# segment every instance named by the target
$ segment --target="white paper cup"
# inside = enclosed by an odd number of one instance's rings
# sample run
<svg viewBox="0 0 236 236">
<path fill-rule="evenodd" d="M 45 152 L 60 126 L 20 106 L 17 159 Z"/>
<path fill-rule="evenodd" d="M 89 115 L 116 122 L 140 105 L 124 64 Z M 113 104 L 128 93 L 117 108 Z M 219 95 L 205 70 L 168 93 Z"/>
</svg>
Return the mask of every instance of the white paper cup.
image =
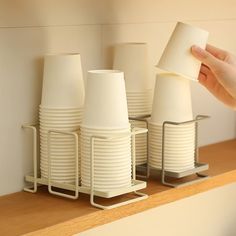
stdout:
<svg viewBox="0 0 236 236">
<path fill-rule="evenodd" d="M 112 175 L 103 175 L 95 174 L 94 176 L 96 180 L 96 182 L 98 182 L 103 183 L 103 182 L 107 184 L 113 183 L 117 184 L 118 183 L 123 183 L 128 180 L 129 182 L 129 174 L 128 176 L 123 174 L 116 173 L 116 175 L 115 176 L 111 174 Z M 87 176 L 87 180 L 91 179 L 89 178 L 91 177 Z"/>
<path fill-rule="evenodd" d="M 86 132 L 88 135 L 96 133 L 99 134 L 118 134 L 122 133 L 122 134 L 130 132 L 130 124 L 128 124 L 128 127 L 123 128 L 119 128 L 115 127 L 112 129 L 96 128 L 84 126 L 81 126 L 81 132 Z"/>
<path fill-rule="evenodd" d="M 106 129 L 121 128 L 129 128 L 128 116 L 127 103 L 125 89 L 124 76 L 123 72 L 114 70 L 95 70 L 93 71 L 89 71 L 88 74 L 86 96 L 84 115 L 84 118 L 82 122 L 82 126 L 94 128 L 102 128 Z"/>
<path fill-rule="evenodd" d="M 41 127 L 53 129 L 54 127 L 54 129 L 59 128 L 74 128 L 72 127 L 78 128 L 80 125 L 80 121 L 72 122 L 57 123 L 51 122 L 52 123 L 46 122 L 41 121 L 40 124 Z"/>
<path fill-rule="evenodd" d="M 84 103 L 84 98 L 85 94 L 84 89 L 84 83 L 82 74 L 81 61 L 80 54 L 59 54 L 57 55 L 49 55 L 45 56 L 44 63 L 44 67 L 43 84 L 41 105 L 44 107 L 62 108 L 77 107 L 83 107 Z"/>
<path fill-rule="evenodd" d="M 72 122 L 76 120 L 82 120 L 83 114 L 67 115 L 62 116 L 60 115 L 49 115 L 43 114 L 45 115 L 40 114 L 40 121 L 43 120 L 41 121 L 54 122 Z"/>
<path fill-rule="evenodd" d="M 59 150 L 54 149 L 56 150 L 50 150 L 51 155 L 66 156 L 74 156 L 75 154 L 75 152 L 71 150 L 72 151 L 64 150 L 61 149 Z M 49 151 L 45 148 L 47 147 L 43 148 L 40 149 L 42 153 L 43 153 L 47 154 L 48 152 Z"/>
<path fill-rule="evenodd" d="M 148 57 L 147 44 L 145 43 L 123 43 L 115 46 L 114 54 L 113 69 L 124 71 L 125 76 L 126 91 L 142 91 L 148 89 L 150 89 L 152 86 L 148 69 Z"/>
<path fill-rule="evenodd" d="M 62 169 L 66 168 L 64 169 L 68 168 L 75 169 L 75 161 L 70 163 L 64 164 L 66 163 L 61 162 L 57 163 L 54 163 L 52 160 L 52 165 L 51 163 L 52 168 L 56 170 L 57 169 Z M 43 160 L 41 163 L 41 165 L 46 166 L 44 167 L 48 167 L 48 163 Z"/>
<path fill-rule="evenodd" d="M 51 147 L 64 148 L 74 147 L 74 145 L 75 141 L 72 139 L 66 140 L 68 139 L 63 140 L 57 139 L 50 139 L 51 141 Z M 48 141 L 47 137 L 45 138 L 41 137 L 40 140 L 42 145 L 46 145 Z"/>
<path fill-rule="evenodd" d="M 168 161 L 173 161 L 178 163 L 179 162 L 186 162 L 184 161 L 189 162 L 187 161 L 192 162 L 194 159 L 194 153 L 178 154 L 170 154 L 165 152 L 165 159 Z M 157 158 L 153 158 L 159 160 L 161 161 L 162 160 L 162 156 L 161 152 L 156 152 L 150 151 L 150 155 L 156 157 Z M 152 158 L 151 159 L 152 161 Z"/>
<path fill-rule="evenodd" d="M 181 126 L 167 125 L 166 130 L 164 156 L 165 154 L 165 169 L 169 171 L 180 172 L 190 169 L 194 168 L 195 150 L 195 128 L 194 124 L 188 124 Z M 149 164 L 151 167 L 161 169 L 162 167 L 161 162 L 162 164 L 162 125 L 157 125 L 149 122 L 149 141 L 148 145 L 149 155 Z"/>
<path fill-rule="evenodd" d="M 95 148 L 94 152 L 95 156 L 99 156 L 103 157 L 107 156 L 112 158 L 113 157 L 117 157 L 117 160 L 119 160 L 120 156 L 122 156 L 128 158 L 130 157 L 131 147 L 129 146 L 125 147 L 121 149 L 115 147 L 113 148 L 107 149 L 105 145 L 102 149 L 102 147 L 98 148 L 95 147 Z M 81 151 L 81 152 L 86 154 L 90 155 L 90 148 L 89 146 L 85 147 L 82 144 Z"/>
<path fill-rule="evenodd" d="M 101 147 L 104 146 L 109 146 L 114 147 L 118 145 L 119 146 L 123 145 L 127 146 L 127 142 L 128 144 L 130 141 L 130 137 L 127 138 L 123 137 L 125 138 L 114 139 L 96 139 L 94 140 L 95 144 L 96 145 L 100 145 Z M 87 136 L 83 135 L 83 133 L 81 134 L 82 140 L 80 141 L 84 144 L 89 144 L 90 146 L 91 140 L 91 136 Z M 110 134 L 109 136 L 99 135 L 102 137 L 109 137 L 107 138 L 111 137 L 112 138 L 112 137 Z M 98 133 L 96 136 L 98 136 L 99 137 Z"/>
<path fill-rule="evenodd" d="M 167 124 L 165 126 L 165 131 L 168 132 L 176 132 L 178 133 L 187 132 L 191 131 L 195 129 L 195 124 L 191 123 L 187 124 L 183 124 L 179 125 Z M 149 119 L 148 121 L 148 127 L 154 129 L 152 130 L 158 131 L 158 132 L 162 130 L 163 125 L 162 124 L 158 124 L 152 123 Z"/>
<path fill-rule="evenodd" d="M 57 169 L 53 169 L 52 167 L 51 173 L 54 174 L 60 175 L 61 174 L 64 176 L 71 176 L 71 177 L 75 176 L 75 168 L 69 168 Z"/>
<path fill-rule="evenodd" d="M 109 179 L 106 175 L 102 176 L 98 175 L 93 176 L 95 177 L 95 185 L 97 184 L 101 184 L 108 185 L 113 184 L 118 185 L 116 184 L 120 184 L 124 185 L 123 184 L 128 182 L 129 184 L 130 180 L 130 176 L 128 175 L 121 174 L 117 174 L 114 176 L 109 176 Z M 87 176 L 83 178 L 88 182 L 90 182 L 90 177 L 88 174 Z"/>
<path fill-rule="evenodd" d="M 102 191 L 106 192 L 107 191 L 118 190 L 118 189 L 130 187 L 131 185 L 131 180 L 130 182 L 129 180 L 130 184 L 127 185 L 126 183 L 127 181 L 123 183 L 114 184 L 116 183 L 104 184 L 105 183 L 97 184 L 97 182 L 94 186 L 97 191 Z M 86 187 L 89 187 L 90 186 L 90 182 L 89 179 L 86 183 L 82 181 L 82 185 Z"/>
<path fill-rule="evenodd" d="M 61 113 L 54 112 L 50 113 L 40 112 L 42 111 L 39 112 L 39 116 L 40 118 L 53 119 L 67 119 L 78 118 L 76 119 L 83 117 L 83 115 L 80 111 L 76 112 L 66 113 L 67 112 Z"/>
<path fill-rule="evenodd" d="M 161 124 L 165 121 L 183 122 L 184 121 L 192 120 L 193 118 L 191 99 L 191 93 L 190 88 L 189 81 L 178 76 L 173 74 L 159 74 L 157 76 L 153 104 L 151 118 L 150 122 L 157 124 Z"/>
<path fill-rule="evenodd" d="M 103 134 L 94 134 L 86 135 L 82 132 L 81 131 L 81 135 L 82 139 L 81 142 L 86 143 L 90 143 L 91 141 L 91 137 L 98 137 L 93 141 L 96 143 L 101 145 L 105 144 L 110 145 L 117 145 L 121 144 L 121 145 L 125 144 L 130 141 L 131 138 L 128 136 L 129 137 L 121 136 L 115 136 L 117 135 L 112 136 L 111 134 L 107 135 Z"/>
<path fill-rule="evenodd" d="M 194 57 L 191 53 L 191 46 L 196 45 L 204 49 L 206 45 L 208 37 L 208 32 L 202 29 L 189 25 L 185 24 L 181 22 L 178 22 L 174 30 L 164 51 L 158 63 L 157 67 L 161 69 L 169 72 L 178 74 L 189 79 L 196 81 L 200 70 L 201 62 Z"/>
<path fill-rule="evenodd" d="M 51 113 L 68 113 L 79 112 L 83 112 L 83 109 L 85 108 L 81 107 L 61 107 L 63 108 L 57 107 L 49 107 L 43 106 L 42 104 L 40 105 L 39 106 L 39 110 L 40 112 Z"/>
<path fill-rule="evenodd" d="M 47 114 L 41 115 L 41 113 L 39 117 L 40 121 L 49 122 L 49 123 L 52 122 L 61 122 L 65 123 L 66 122 L 70 123 L 74 121 L 79 121 L 81 122 L 83 115 L 84 114 L 69 115 L 62 117 L 64 116 L 50 115 L 45 115 Z"/>
<path fill-rule="evenodd" d="M 65 159 L 63 159 L 60 161 L 51 160 L 51 168 L 57 170 L 61 169 L 62 170 L 69 170 L 69 169 L 74 171 L 76 166 L 75 164 L 75 160 L 72 160 L 66 163 L 65 164 Z M 41 164 L 40 162 L 41 166 L 48 167 L 48 162 L 43 157 Z"/>
<path fill-rule="evenodd" d="M 90 155 L 91 151 L 90 146 L 90 139 L 92 135 L 101 136 L 118 137 L 117 139 L 105 140 L 95 140 L 94 145 L 94 185 L 95 189 L 107 191 L 112 188 L 120 188 L 124 186 L 130 186 L 131 182 L 131 148 L 130 127 L 129 123 L 128 126 L 124 128 L 118 128 L 116 127 L 108 129 L 100 128 L 94 128 L 86 126 L 81 126 L 81 174 L 82 186 L 90 187 Z"/>
<path fill-rule="evenodd" d="M 184 167 L 189 166 L 193 164 L 192 162 L 182 161 L 184 162 L 180 162 L 176 161 L 178 162 L 170 161 L 165 161 L 165 164 L 169 167 Z M 161 161 L 149 161 L 154 164 L 161 165 Z"/>
<path fill-rule="evenodd" d="M 75 168 L 75 160 L 72 160 L 72 159 L 68 161 L 68 160 L 64 158 L 65 159 L 51 159 L 51 167 L 53 168 L 58 166 L 59 165 L 64 165 L 65 167 L 67 166 L 71 166 L 72 168 L 72 164 L 73 164 Z M 47 158 L 45 157 L 42 158 L 42 163 L 39 164 L 44 167 L 44 170 L 47 170 L 48 167 Z"/>
<path fill-rule="evenodd" d="M 128 166 L 127 164 L 129 163 L 112 162 L 109 163 L 100 161 L 101 162 L 96 162 L 94 165 L 94 170 L 96 173 L 96 169 L 103 170 L 105 174 L 107 172 L 105 171 L 112 170 L 114 171 L 118 169 L 127 167 Z M 82 166 L 81 170 L 82 174 L 82 179 L 84 174 L 87 175 L 88 173 L 88 171 L 83 169 L 85 168 L 83 167 L 87 167 L 88 170 L 89 168 L 89 174 L 90 172 L 90 168 L 89 163 L 83 162 L 82 162 L 81 166 Z M 115 167 L 113 166 L 116 165 Z"/>
</svg>

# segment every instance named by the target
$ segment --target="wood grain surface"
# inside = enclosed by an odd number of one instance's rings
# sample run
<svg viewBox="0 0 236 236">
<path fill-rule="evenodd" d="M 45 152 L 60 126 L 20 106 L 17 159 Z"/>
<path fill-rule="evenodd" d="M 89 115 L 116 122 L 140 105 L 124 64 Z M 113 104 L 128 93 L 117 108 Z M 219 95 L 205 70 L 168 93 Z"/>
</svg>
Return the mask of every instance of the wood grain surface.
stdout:
<svg viewBox="0 0 236 236">
<path fill-rule="evenodd" d="M 124 217 L 128 216 L 165 204 L 199 193 L 221 186 L 231 183 L 236 182 L 236 140 L 231 140 L 211 145 L 200 148 L 200 161 L 209 163 L 210 169 L 206 172 L 212 177 L 201 182 L 192 185 L 179 188 L 171 188 L 161 185 L 158 177 L 148 179 L 148 187 L 143 192 L 149 194 L 149 198 L 145 200 L 120 207 L 115 209 L 107 210 L 100 210 L 93 207 L 89 204 L 89 195 L 81 194 L 78 200 L 70 200 L 54 196 L 48 193 L 46 187 L 40 187 L 38 192 L 34 194 L 24 192 L 20 192 L 0 197 L 0 235 L 9 236 L 23 235 L 32 236 L 37 235 L 44 236 L 69 236 L 103 224 L 109 223 Z M 133 193 L 111 199 L 105 199 L 97 198 L 97 201 L 105 204 L 109 204 L 113 202 L 118 202 L 133 197 Z M 194 175 L 180 180 L 185 181 L 197 177 Z"/>
</svg>

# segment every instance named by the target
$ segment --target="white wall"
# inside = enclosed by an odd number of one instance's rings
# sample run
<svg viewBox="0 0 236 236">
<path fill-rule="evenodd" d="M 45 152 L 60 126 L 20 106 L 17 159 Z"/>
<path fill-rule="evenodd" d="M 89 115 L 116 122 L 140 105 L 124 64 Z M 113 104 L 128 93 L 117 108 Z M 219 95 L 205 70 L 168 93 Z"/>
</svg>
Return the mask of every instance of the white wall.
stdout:
<svg viewBox="0 0 236 236">
<path fill-rule="evenodd" d="M 236 54 L 236 2 L 231 0 L 221 1 L 206 0 L 193 1 L 181 0 L 175 1 L 161 0 L 157 1 L 153 0 L 142 0 L 138 1 L 132 0 L 107 0 L 106 5 L 106 20 L 108 23 L 103 26 L 103 41 L 104 63 L 107 67 L 111 67 L 112 63 L 112 48 L 114 44 L 121 42 L 147 42 L 149 46 L 149 55 L 150 69 L 152 72 L 152 78 L 154 82 L 157 71 L 155 67 L 174 28 L 176 21 L 183 21 L 190 24 L 201 27 L 210 32 L 209 43 L 226 49 Z M 195 114 L 206 114 L 211 116 L 211 119 L 203 122 L 200 126 L 199 143 L 202 145 L 208 144 L 235 137 L 235 126 L 236 122 L 235 113 L 220 103 L 213 97 L 202 87 L 197 83 L 191 82 L 192 92 L 193 108 Z"/>
<path fill-rule="evenodd" d="M 233 184 L 222 187 L 184 199 L 133 215 L 111 223 L 94 228 L 78 234 L 78 236 L 126 236 L 130 235 L 141 236 L 145 235 L 152 236 L 200 236 L 236 236 L 236 230 L 235 220 L 236 216 L 236 206 L 235 202 L 236 194 L 236 184 Z"/>
<path fill-rule="evenodd" d="M 23 176 L 31 170 L 32 149 L 30 134 L 22 131 L 21 124 L 26 123 L 37 122 L 42 80 L 43 55 L 47 53 L 74 52 L 81 52 L 84 74 L 89 69 L 111 66 L 111 46 L 118 42 L 131 41 L 146 41 L 150 48 L 150 68 L 154 80 L 156 70 L 154 66 L 157 62 L 177 20 L 183 20 L 187 22 L 204 28 L 210 31 L 210 42 L 236 53 L 236 35 L 233 31 L 236 27 L 236 4 L 232 0 L 222 1 L 204 0 L 194 1 L 181 0 L 177 1 L 149 0 L 71 0 L 0 0 L 0 97 L 1 117 L 0 128 L 1 132 L 0 139 L 0 195 L 21 190 L 24 184 Z M 200 144 L 211 143 L 235 137 L 235 113 L 225 107 L 219 103 L 199 85 L 192 83 L 194 109 L 196 114 L 200 113 L 212 115 L 212 118 L 201 125 Z"/>
<path fill-rule="evenodd" d="M 23 176 L 32 170 L 32 148 L 31 136 L 29 132 L 25 132 L 21 129 L 21 125 L 25 123 L 35 123 L 38 119 L 38 106 L 40 103 L 41 93 L 43 60 L 43 55 L 48 53 L 77 52 L 81 53 L 84 75 L 88 69 L 101 68 L 101 51 L 102 47 L 101 36 L 102 29 L 99 23 L 99 3 L 95 9 L 96 0 L 71 1 L 63 0 L 58 1 L 26 0 L 4 1 L 0 0 L 0 14 L 1 16 L 0 25 L 0 97 L 1 117 L 0 128 L 1 132 L 0 139 L 0 195 L 22 190 L 24 183 Z"/>
</svg>

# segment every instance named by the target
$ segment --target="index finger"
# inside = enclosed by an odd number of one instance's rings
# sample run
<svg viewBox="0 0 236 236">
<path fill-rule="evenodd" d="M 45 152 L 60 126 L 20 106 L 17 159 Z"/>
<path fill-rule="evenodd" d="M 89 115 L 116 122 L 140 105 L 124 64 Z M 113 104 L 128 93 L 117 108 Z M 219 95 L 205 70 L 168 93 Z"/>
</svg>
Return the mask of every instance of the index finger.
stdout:
<svg viewBox="0 0 236 236">
<path fill-rule="evenodd" d="M 221 60 L 224 60 L 226 58 L 227 54 L 227 52 L 223 50 L 209 44 L 207 44 L 206 47 L 206 51 L 207 51 L 211 54 L 217 58 Z"/>
</svg>

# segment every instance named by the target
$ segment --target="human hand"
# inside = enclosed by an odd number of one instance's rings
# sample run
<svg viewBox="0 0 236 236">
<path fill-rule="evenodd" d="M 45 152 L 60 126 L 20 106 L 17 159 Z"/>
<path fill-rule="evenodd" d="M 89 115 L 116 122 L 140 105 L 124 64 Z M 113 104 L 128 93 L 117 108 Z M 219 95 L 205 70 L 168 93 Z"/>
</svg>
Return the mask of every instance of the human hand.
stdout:
<svg viewBox="0 0 236 236">
<path fill-rule="evenodd" d="M 231 54 L 227 52 L 217 48 L 210 45 L 206 45 L 206 51 L 194 45 L 191 49 L 193 55 L 202 62 L 202 63 L 198 79 L 200 83 L 204 86 L 219 100 L 228 106 L 236 110 L 236 57 Z"/>
</svg>

